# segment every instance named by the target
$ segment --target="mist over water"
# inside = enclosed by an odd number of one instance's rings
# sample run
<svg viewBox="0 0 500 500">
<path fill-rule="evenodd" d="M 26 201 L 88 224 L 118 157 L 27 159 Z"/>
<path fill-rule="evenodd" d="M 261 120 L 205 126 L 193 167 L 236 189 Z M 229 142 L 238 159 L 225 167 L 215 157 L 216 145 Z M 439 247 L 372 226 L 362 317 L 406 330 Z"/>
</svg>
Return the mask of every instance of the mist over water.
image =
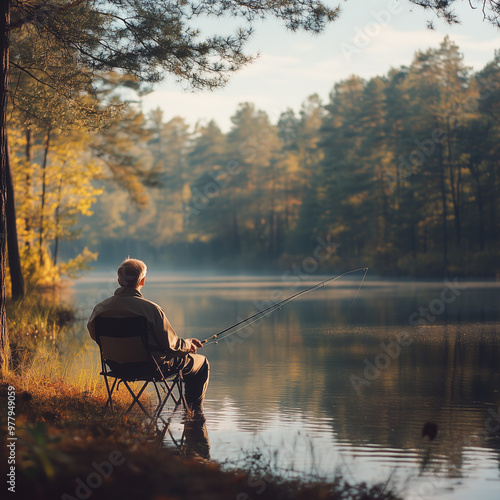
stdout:
<svg viewBox="0 0 500 500">
<path fill-rule="evenodd" d="M 343 279 L 301 297 L 256 323 L 216 344 L 208 345 L 201 350 L 211 361 L 211 379 L 205 409 L 211 458 L 230 464 L 239 463 L 256 449 L 278 470 L 331 477 L 340 469 L 352 481 L 376 481 L 390 478 L 406 498 L 497 499 L 500 491 L 500 357 L 499 314 L 500 282 L 390 282 L 367 280 L 353 304 L 360 278 Z M 284 282 L 282 277 L 207 277 L 164 275 L 149 278 L 143 291 L 144 296 L 162 306 L 179 336 L 205 338 L 270 304 L 323 279 L 319 276 L 297 282 Z M 82 326 L 95 303 L 112 294 L 115 287 L 114 276 L 94 275 L 75 284 L 71 297 L 81 308 Z M 425 422 L 437 423 L 438 432 L 434 441 L 421 435 Z M 172 434 L 180 438 L 183 428 L 180 416 L 172 421 Z M 89 338 L 88 357 L 99 354 Z"/>
</svg>

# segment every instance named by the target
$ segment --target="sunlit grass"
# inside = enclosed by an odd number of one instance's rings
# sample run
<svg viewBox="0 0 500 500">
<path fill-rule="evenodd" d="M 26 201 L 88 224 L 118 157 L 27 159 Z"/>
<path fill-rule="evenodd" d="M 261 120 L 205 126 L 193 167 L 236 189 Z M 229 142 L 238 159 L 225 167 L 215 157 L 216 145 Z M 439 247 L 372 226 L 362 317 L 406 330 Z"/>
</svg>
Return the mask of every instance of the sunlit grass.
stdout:
<svg viewBox="0 0 500 500">
<path fill-rule="evenodd" d="M 3 377 L 3 387 L 10 385 L 16 388 L 17 393 L 22 395 L 21 404 L 26 403 L 23 409 L 29 416 L 29 421 L 60 422 L 70 423 L 75 420 L 88 422 L 102 420 L 107 394 L 100 373 L 101 369 L 99 360 L 85 355 L 87 349 L 85 343 L 72 327 L 75 312 L 72 306 L 58 301 L 58 297 L 43 295 L 30 295 L 19 301 L 11 301 L 7 303 L 9 338 L 11 346 L 11 362 Z M 115 392 L 114 401 L 118 409 L 125 409 L 132 399 L 125 390 Z M 147 394 L 144 398 L 147 404 Z"/>
<path fill-rule="evenodd" d="M 11 300 L 6 302 L 7 314 L 7 324 L 9 331 L 9 335 L 11 342 L 20 343 L 24 345 L 31 345 L 36 341 L 42 339 L 55 343 L 63 327 L 73 321 L 75 316 L 74 308 L 70 305 L 59 302 L 56 297 L 48 295 L 28 295 L 24 299 L 16 301 Z"/>
<path fill-rule="evenodd" d="M 100 373 L 100 365 L 83 367 L 83 356 L 80 352 L 72 358 L 61 360 L 57 349 L 50 345 L 41 345 L 34 353 L 26 356 L 26 360 L 21 360 L 16 370 L 10 370 L 4 377 L 3 386 L 9 385 L 15 387 L 16 391 L 20 396 L 22 406 L 20 411 L 24 411 L 32 422 L 47 422 L 69 426 L 79 423 L 101 422 L 103 419 L 114 418 L 109 412 L 105 415 L 104 410 L 107 398 L 107 392 Z M 130 395 L 125 389 L 114 392 L 113 401 L 118 415 L 126 409 L 132 400 Z M 151 403 L 147 393 L 140 400 L 149 407 Z M 80 364 L 83 369 L 78 369 Z"/>
</svg>

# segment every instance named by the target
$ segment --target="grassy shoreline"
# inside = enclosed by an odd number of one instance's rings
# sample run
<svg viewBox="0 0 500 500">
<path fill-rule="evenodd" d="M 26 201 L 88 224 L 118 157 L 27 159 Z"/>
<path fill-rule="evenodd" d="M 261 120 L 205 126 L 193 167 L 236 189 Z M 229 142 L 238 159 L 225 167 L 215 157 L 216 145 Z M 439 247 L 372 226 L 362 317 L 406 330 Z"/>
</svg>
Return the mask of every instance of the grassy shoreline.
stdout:
<svg viewBox="0 0 500 500">
<path fill-rule="evenodd" d="M 103 385 L 80 381 L 75 384 L 65 380 L 63 371 L 57 369 L 57 346 L 63 331 L 73 320 L 71 308 L 54 300 L 29 297 L 22 303 L 9 303 L 9 329 L 12 341 L 12 368 L 0 379 L 1 433 L 5 443 L 7 435 L 7 411 L 13 408 L 15 415 L 15 498 L 48 500 L 84 498 L 113 500 L 119 498 L 153 500 L 195 499 L 220 500 L 228 499 L 245 500 L 318 499 L 394 500 L 398 498 L 387 484 L 368 485 L 364 483 L 352 485 L 338 477 L 335 481 L 312 480 L 288 480 L 271 473 L 264 464 L 244 470 L 223 470 L 220 464 L 190 456 L 181 456 L 171 449 L 160 447 L 158 429 L 146 424 L 140 415 L 120 416 L 102 415 L 106 396 Z M 9 449 L 4 445 L 0 454 L 1 473 L 9 473 Z M 53 353 L 40 363 L 39 345 Z M 117 403 L 123 409 L 128 401 L 125 392 L 121 391 L 123 399 Z M 9 395 L 15 394 L 14 406 L 9 406 Z"/>
</svg>

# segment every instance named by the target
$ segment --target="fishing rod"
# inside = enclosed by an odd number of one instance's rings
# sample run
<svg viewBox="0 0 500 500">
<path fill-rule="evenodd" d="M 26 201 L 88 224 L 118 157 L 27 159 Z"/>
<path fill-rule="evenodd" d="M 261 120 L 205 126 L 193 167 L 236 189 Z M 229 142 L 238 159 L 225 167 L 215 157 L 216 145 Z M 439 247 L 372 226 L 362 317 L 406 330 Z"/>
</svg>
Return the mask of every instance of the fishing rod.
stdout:
<svg viewBox="0 0 500 500">
<path fill-rule="evenodd" d="M 277 309 L 279 309 L 284 305 L 296 298 L 306 293 L 317 289 L 326 285 L 326 283 L 332 282 L 348 274 L 360 271 L 364 271 L 364 275 L 353 300 L 353 304 L 357 297 L 357 296 L 366 276 L 369 267 L 363 267 L 347 271 L 343 273 L 326 279 L 318 283 L 296 293 L 257 312 L 247 317 L 209 337 L 201 341 L 202 345 L 210 341 L 217 343 L 217 338 L 221 335 L 253 319 L 263 317 Z M 237 332 L 235 331 L 225 336 L 224 338 Z"/>
</svg>

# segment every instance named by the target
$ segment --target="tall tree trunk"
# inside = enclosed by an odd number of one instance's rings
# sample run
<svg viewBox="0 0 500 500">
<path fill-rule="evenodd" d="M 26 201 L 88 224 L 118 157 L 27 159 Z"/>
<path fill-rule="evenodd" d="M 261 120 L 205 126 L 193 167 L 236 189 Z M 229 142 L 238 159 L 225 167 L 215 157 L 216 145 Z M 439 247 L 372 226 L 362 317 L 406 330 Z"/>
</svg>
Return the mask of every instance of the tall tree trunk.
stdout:
<svg viewBox="0 0 500 500">
<path fill-rule="evenodd" d="M 9 265 L 11 281 L 11 289 L 12 299 L 17 300 L 23 298 L 25 291 L 24 282 L 21 267 L 18 242 L 14 193 L 10 161 L 10 149 L 7 143 L 7 158 L 6 181 L 6 189 L 7 193 L 6 210 L 7 243 L 8 251 Z"/>
<path fill-rule="evenodd" d="M 284 199 L 284 219 L 283 228 L 286 234 L 288 231 L 290 223 L 289 217 L 290 219 L 290 213 L 289 202 L 290 204 L 289 198 L 288 177 L 285 172 L 284 176 L 284 195 L 283 193 Z"/>
<path fill-rule="evenodd" d="M 380 172 L 379 178 L 379 182 L 382 200 L 382 246 L 385 247 L 388 243 L 389 214 L 389 202 L 388 197 L 385 191 L 385 182 L 383 176 L 383 172 Z"/>
<path fill-rule="evenodd" d="M 476 205 L 478 210 L 478 214 L 479 220 L 478 219 L 479 241 L 479 248 L 481 252 L 485 249 L 485 231 L 484 210 L 483 191 L 481 181 L 481 171 L 479 165 L 469 162 L 468 166 L 473 178 L 475 182 L 476 192 Z"/>
<path fill-rule="evenodd" d="M 482 195 L 482 190 L 478 182 L 477 189 L 477 204 L 479 219 L 479 247 L 481 252 L 483 252 L 485 247 L 484 238 L 485 231 L 484 230 L 484 209 Z"/>
<path fill-rule="evenodd" d="M 42 189 L 41 198 L 40 217 L 39 240 L 39 253 L 40 265 L 43 265 L 44 254 L 43 250 L 44 238 L 44 216 L 46 200 L 46 174 L 48 155 L 49 150 L 50 146 L 50 134 L 51 130 L 48 128 L 45 139 L 44 155 L 42 165 Z"/>
<path fill-rule="evenodd" d="M 60 211 L 62 192 L 62 176 L 59 181 L 57 196 L 57 205 L 55 211 L 55 239 L 53 255 L 53 262 L 55 266 L 57 263 L 58 253 L 60 234 Z M 140 255 L 140 253 L 138 252 L 135 254 Z"/>
<path fill-rule="evenodd" d="M 29 167 L 26 170 L 26 197 L 29 203 L 25 219 L 25 230 L 27 235 L 29 235 L 31 231 L 32 225 L 31 221 L 32 209 L 31 203 L 32 189 L 31 166 L 33 157 L 32 148 L 32 133 L 30 128 L 26 125 L 25 134 L 26 141 L 25 146 L 25 159 Z M 25 245 L 29 247 L 31 243 L 29 237 L 26 240 Z"/>
<path fill-rule="evenodd" d="M 2 0 L 0 3 L 0 53 L 1 57 L 0 74 L 0 368 L 4 368 L 8 362 L 9 349 L 7 325 L 6 322 L 5 291 L 6 263 L 5 253 L 6 247 L 6 198 L 7 194 L 6 185 L 7 159 L 7 113 L 9 78 L 9 38 L 11 0 Z"/>
<path fill-rule="evenodd" d="M 416 219 L 417 211 L 412 209 L 410 212 L 410 220 L 411 242 L 411 251 L 414 261 L 417 257 L 418 249 L 418 233 L 417 224 L 418 224 Z M 414 207 L 416 203 L 415 202 L 415 194 L 414 190 L 411 190 L 411 195 L 412 205 L 410 206 Z M 424 254 L 426 249 L 426 241 L 424 240 Z M 425 227 L 424 229 L 424 237 L 425 239 Z"/>
<path fill-rule="evenodd" d="M 447 231 L 447 204 L 445 174 L 443 157 L 442 150 L 442 146 L 440 143 L 438 146 L 438 161 L 439 165 L 440 187 L 441 192 L 442 214 L 442 225 L 443 247 L 443 273 L 446 274 L 448 265 L 448 250 L 447 246 L 448 242 Z"/>
<path fill-rule="evenodd" d="M 455 164 L 454 165 L 452 151 L 453 143 L 451 135 L 452 135 L 452 131 L 450 127 L 448 127 L 447 146 L 448 153 L 447 160 L 450 182 L 450 189 L 452 200 L 455 219 L 456 243 L 457 248 L 460 247 L 461 239 L 461 167 L 459 163 Z M 457 175 L 455 179 L 454 168 L 457 167 Z"/>
<path fill-rule="evenodd" d="M 269 234 L 268 249 L 269 255 L 273 258 L 277 255 L 277 231 L 276 196 L 276 182 L 275 167 L 273 164 L 272 170 L 270 200 L 270 212 L 268 217 L 269 225 Z"/>
<path fill-rule="evenodd" d="M 489 224 L 489 228 L 486 234 L 485 246 L 491 247 L 493 244 L 496 248 L 497 234 L 497 221 L 498 219 L 497 214 L 499 206 L 497 191 L 497 177 L 496 172 L 500 170 L 500 162 L 495 162 L 489 162 L 488 187 L 486 201 L 489 206 L 488 214 Z"/>
</svg>

